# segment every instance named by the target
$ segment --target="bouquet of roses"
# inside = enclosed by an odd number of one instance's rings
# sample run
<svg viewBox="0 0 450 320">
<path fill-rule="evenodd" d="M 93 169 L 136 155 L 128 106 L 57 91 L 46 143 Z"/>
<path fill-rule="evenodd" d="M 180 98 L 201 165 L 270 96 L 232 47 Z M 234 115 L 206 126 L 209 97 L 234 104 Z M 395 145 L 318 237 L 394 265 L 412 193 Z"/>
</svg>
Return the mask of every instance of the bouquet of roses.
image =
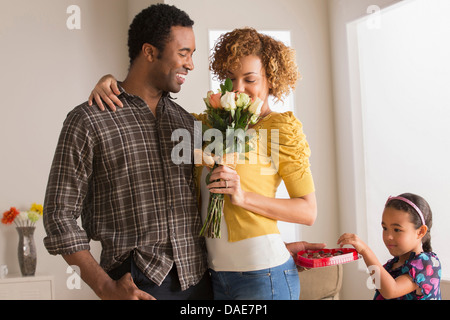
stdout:
<svg viewBox="0 0 450 320">
<path fill-rule="evenodd" d="M 206 179 L 207 184 L 211 183 L 210 178 L 211 172 L 220 165 L 225 165 L 234 169 L 238 158 L 240 158 L 251 149 L 249 143 L 251 136 L 248 132 L 248 128 L 250 124 L 257 124 L 263 103 L 259 98 L 251 99 L 247 94 L 233 91 L 232 81 L 228 78 L 224 84 L 220 84 L 220 90 L 216 93 L 209 91 L 204 101 L 207 107 L 205 113 L 207 118 L 204 121 L 203 133 L 205 137 L 213 135 L 215 140 L 208 142 L 203 145 L 203 150 L 195 150 L 197 160 L 200 155 L 202 161 L 195 161 L 196 165 L 205 166 L 212 168 Z M 211 193 L 210 197 L 207 217 L 201 230 L 200 235 L 212 238 L 220 238 L 220 230 L 221 218 L 224 200 L 224 194 Z M 212 134 L 206 134 L 206 131 L 212 129 Z"/>
</svg>

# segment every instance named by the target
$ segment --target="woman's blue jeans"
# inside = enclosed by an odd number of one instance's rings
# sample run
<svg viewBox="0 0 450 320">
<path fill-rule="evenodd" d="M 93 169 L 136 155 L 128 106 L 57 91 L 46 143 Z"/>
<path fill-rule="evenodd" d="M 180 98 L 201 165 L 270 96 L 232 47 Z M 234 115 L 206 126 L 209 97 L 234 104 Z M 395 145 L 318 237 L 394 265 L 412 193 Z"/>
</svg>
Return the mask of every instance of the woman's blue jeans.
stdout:
<svg viewBox="0 0 450 320">
<path fill-rule="evenodd" d="M 293 259 L 291 258 L 285 263 L 276 267 L 256 271 L 242 272 L 217 272 L 210 270 L 215 300 L 298 300 L 300 293 L 300 283 L 297 268 Z"/>
</svg>

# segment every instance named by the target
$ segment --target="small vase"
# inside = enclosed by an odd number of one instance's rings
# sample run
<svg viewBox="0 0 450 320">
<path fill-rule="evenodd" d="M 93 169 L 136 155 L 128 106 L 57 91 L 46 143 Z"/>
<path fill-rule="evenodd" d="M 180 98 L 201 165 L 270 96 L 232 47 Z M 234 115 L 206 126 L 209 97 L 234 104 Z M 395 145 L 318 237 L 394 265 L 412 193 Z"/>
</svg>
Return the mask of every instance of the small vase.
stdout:
<svg viewBox="0 0 450 320">
<path fill-rule="evenodd" d="M 22 275 L 25 276 L 32 276 L 35 274 L 37 259 L 36 252 L 36 248 L 34 239 L 34 235 L 35 227 L 16 227 L 19 235 L 18 254 L 19 263 Z"/>
</svg>

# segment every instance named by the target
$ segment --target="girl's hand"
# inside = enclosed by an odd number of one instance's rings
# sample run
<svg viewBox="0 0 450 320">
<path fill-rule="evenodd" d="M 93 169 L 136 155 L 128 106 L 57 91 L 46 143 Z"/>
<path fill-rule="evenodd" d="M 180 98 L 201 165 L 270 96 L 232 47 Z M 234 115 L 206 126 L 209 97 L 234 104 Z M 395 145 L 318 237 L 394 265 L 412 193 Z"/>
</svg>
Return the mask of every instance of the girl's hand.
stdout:
<svg viewBox="0 0 450 320">
<path fill-rule="evenodd" d="M 209 184 L 208 187 L 210 192 L 212 193 L 229 194 L 230 198 L 233 205 L 242 206 L 245 200 L 245 191 L 242 190 L 240 184 L 240 178 L 236 171 L 226 166 L 218 166 L 212 173 L 210 177 L 210 181 L 216 181 Z"/>
<path fill-rule="evenodd" d="M 120 92 L 117 86 L 117 80 L 111 75 L 104 75 L 99 81 L 91 93 L 88 102 L 91 107 L 93 103 L 93 99 L 95 100 L 100 110 L 104 111 L 105 109 L 103 102 L 105 102 L 112 111 L 116 111 L 116 105 L 122 108 L 123 104 L 122 103 L 117 96 L 121 93 Z"/>
<path fill-rule="evenodd" d="M 345 233 L 338 239 L 337 244 L 341 247 L 345 245 L 351 245 L 356 249 L 358 253 L 363 254 L 366 249 L 368 248 L 366 244 L 355 234 Z"/>
</svg>

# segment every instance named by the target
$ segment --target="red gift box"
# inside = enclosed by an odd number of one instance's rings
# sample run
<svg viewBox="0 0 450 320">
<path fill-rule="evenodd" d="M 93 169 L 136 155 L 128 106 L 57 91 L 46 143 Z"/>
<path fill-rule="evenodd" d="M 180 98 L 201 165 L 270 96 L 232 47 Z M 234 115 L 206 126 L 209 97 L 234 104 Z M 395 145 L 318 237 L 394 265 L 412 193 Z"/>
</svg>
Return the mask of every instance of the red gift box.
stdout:
<svg viewBox="0 0 450 320">
<path fill-rule="evenodd" d="M 336 249 L 309 250 L 298 251 L 296 265 L 307 268 L 315 268 L 324 267 L 347 263 L 358 260 L 360 257 L 356 250 L 351 248 L 340 248 Z"/>
</svg>

